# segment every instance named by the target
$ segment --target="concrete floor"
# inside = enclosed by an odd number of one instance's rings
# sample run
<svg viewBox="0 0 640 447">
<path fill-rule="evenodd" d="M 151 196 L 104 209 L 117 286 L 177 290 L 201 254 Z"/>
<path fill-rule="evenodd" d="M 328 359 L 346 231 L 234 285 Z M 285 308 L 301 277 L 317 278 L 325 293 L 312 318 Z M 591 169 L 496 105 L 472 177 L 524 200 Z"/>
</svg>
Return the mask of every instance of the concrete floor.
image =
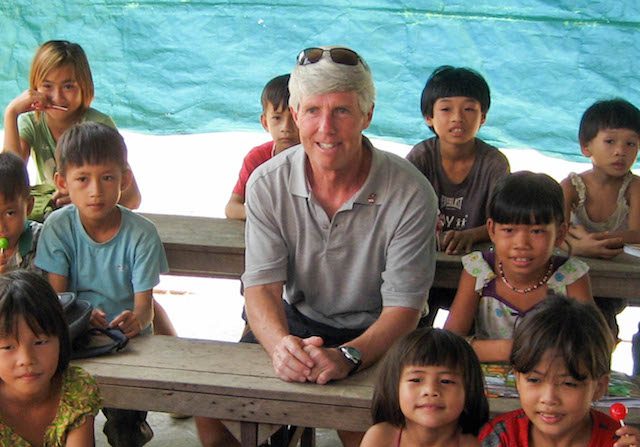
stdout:
<svg viewBox="0 0 640 447">
<path fill-rule="evenodd" d="M 154 432 L 154 438 L 146 445 L 149 447 L 200 447 L 193 418 L 185 419 L 173 419 L 166 413 L 149 412 L 147 420 Z M 335 447 L 342 446 L 335 431 L 321 429 L 316 431 L 316 447 Z M 96 447 L 108 447 L 106 436 L 102 433 L 102 429 L 105 419 L 101 412 L 96 419 L 95 425 Z"/>
</svg>

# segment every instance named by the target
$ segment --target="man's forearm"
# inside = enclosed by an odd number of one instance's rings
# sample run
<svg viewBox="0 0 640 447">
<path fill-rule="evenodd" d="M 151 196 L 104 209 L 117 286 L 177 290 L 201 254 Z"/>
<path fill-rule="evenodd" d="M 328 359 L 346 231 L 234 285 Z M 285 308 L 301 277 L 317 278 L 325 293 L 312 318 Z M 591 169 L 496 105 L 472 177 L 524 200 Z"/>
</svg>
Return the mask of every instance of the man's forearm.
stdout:
<svg viewBox="0 0 640 447">
<path fill-rule="evenodd" d="M 271 355 L 276 344 L 284 337 L 289 334 L 286 318 L 282 301 L 282 282 L 245 288 L 244 292 L 245 296 L 245 306 L 248 322 L 251 330 L 268 354 Z"/>
</svg>

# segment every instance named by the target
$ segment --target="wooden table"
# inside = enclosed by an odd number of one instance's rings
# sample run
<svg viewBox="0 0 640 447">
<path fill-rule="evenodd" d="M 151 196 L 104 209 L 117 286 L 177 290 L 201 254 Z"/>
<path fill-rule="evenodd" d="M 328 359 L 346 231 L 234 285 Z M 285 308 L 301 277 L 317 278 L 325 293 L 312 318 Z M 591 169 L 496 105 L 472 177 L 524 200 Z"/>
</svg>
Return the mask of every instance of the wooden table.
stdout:
<svg viewBox="0 0 640 447">
<path fill-rule="evenodd" d="M 239 278 L 244 270 L 244 222 L 226 219 L 152 214 L 142 214 L 156 224 L 167 254 L 171 274 L 193 276 L 203 276 L 227 278 Z M 640 258 L 622 254 L 611 260 L 603 260 L 582 258 L 590 267 L 590 275 L 594 296 L 618 297 L 628 299 L 630 304 L 640 305 Z M 459 256 L 437 253 L 434 286 L 456 289 L 462 268 Z"/>
<path fill-rule="evenodd" d="M 359 431 L 366 430 L 370 424 L 370 404 L 373 387 L 373 370 L 367 370 L 341 381 L 325 385 L 287 383 L 276 377 L 268 357 L 259 345 L 188 339 L 164 336 L 151 336 L 132 339 L 126 351 L 112 355 L 72 362 L 92 373 L 99 385 L 105 406 L 128 409 L 147 410 L 207 416 L 240 422 L 242 446 L 257 446 L 258 424 L 297 425 L 303 427 L 319 427 Z"/>
<path fill-rule="evenodd" d="M 365 431 L 371 423 L 370 408 L 375 378 L 375 368 L 368 369 L 343 380 L 325 385 L 288 383 L 277 378 L 266 354 L 259 345 L 188 339 L 165 336 L 149 336 L 132 339 L 125 352 L 72 362 L 93 374 L 99 385 L 105 406 L 120 408 L 192 414 L 236 421 L 241 425 L 241 441 L 243 446 L 257 446 L 259 424 L 295 425 L 309 427 Z M 489 399 L 492 415 L 519 408 L 519 400 L 512 398 Z M 640 423 L 640 410 L 631 408 L 627 422 Z"/>
</svg>

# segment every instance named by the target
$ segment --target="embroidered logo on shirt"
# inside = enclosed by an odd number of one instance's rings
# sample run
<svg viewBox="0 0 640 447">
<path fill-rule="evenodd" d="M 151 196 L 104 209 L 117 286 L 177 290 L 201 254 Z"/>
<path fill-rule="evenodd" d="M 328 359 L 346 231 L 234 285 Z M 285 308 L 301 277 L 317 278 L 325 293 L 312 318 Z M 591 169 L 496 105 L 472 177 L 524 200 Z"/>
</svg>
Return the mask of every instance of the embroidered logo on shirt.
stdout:
<svg viewBox="0 0 640 447">
<path fill-rule="evenodd" d="M 376 193 L 372 193 L 368 196 L 367 201 L 370 204 L 374 204 L 377 197 L 377 195 Z"/>
</svg>

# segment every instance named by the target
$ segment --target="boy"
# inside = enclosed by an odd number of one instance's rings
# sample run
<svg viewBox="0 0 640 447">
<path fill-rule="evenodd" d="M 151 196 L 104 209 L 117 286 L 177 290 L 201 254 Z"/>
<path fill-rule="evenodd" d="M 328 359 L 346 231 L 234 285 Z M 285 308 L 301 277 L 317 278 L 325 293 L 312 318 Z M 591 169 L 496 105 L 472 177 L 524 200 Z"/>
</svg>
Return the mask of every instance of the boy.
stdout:
<svg viewBox="0 0 640 447">
<path fill-rule="evenodd" d="M 432 73 L 423 90 L 421 100 L 421 110 L 426 123 L 436 136 L 418 143 L 409 153 L 406 158 L 420 170 L 431 183 L 438 197 L 441 216 L 443 226 L 439 249 L 449 254 L 461 254 L 469 252 L 473 244 L 489 240 L 486 228 L 486 204 L 496 182 L 510 171 L 508 160 L 500 151 L 475 137 L 485 120 L 490 104 L 490 90 L 484 78 L 474 70 L 449 66 L 441 66 Z"/>
<path fill-rule="evenodd" d="M 118 204 L 122 190 L 127 187 L 132 178 L 127 162 L 127 150 L 122 136 L 115 130 L 102 124 L 87 122 L 69 128 L 61 138 L 56 149 L 57 172 L 54 177 L 57 190 L 69 195 L 72 204 L 51 213 L 44 225 L 36 257 L 36 265 L 46 271 L 50 282 L 56 292 L 72 291 L 95 307 L 91 316 L 91 326 L 119 328 L 129 338 L 142 334 L 151 334 L 153 314 L 153 287 L 159 283 L 159 275 L 167 271 L 168 267 L 161 241 L 152 223 Z M 104 430 L 111 445 L 144 445 L 154 435 L 145 420 L 146 412 L 104 409 L 107 420 Z"/>
<path fill-rule="evenodd" d="M 8 243 L 6 248 L 0 248 L 0 274 L 17 269 L 24 269 L 35 270 L 34 261 L 36 253 L 36 248 L 42 227 L 40 223 L 28 220 L 27 216 L 33 208 L 34 200 L 30 193 L 30 184 L 26 166 L 19 157 L 11 153 L 2 152 L 0 156 L 0 238 L 4 238 Z"/>
<path fill-rule="evenodd" d="M 260 165 L 284 150 L 300 143 L 298 129 L 289 110 L 288 104 L 289 100 L 289 92 L 288 85 L 290 74 L 274 77 L 265 85 L 261 97 L 263 111 L 260 118 L 263 128 L 270 133 L 273 140 L 253 148 L 245 157 L 238 179 L 228 203 L 225 208 L 226 218 L 246 220 L 245 204 L 245 191 L 246 183 L 252 172 Z"/>
</svg>

